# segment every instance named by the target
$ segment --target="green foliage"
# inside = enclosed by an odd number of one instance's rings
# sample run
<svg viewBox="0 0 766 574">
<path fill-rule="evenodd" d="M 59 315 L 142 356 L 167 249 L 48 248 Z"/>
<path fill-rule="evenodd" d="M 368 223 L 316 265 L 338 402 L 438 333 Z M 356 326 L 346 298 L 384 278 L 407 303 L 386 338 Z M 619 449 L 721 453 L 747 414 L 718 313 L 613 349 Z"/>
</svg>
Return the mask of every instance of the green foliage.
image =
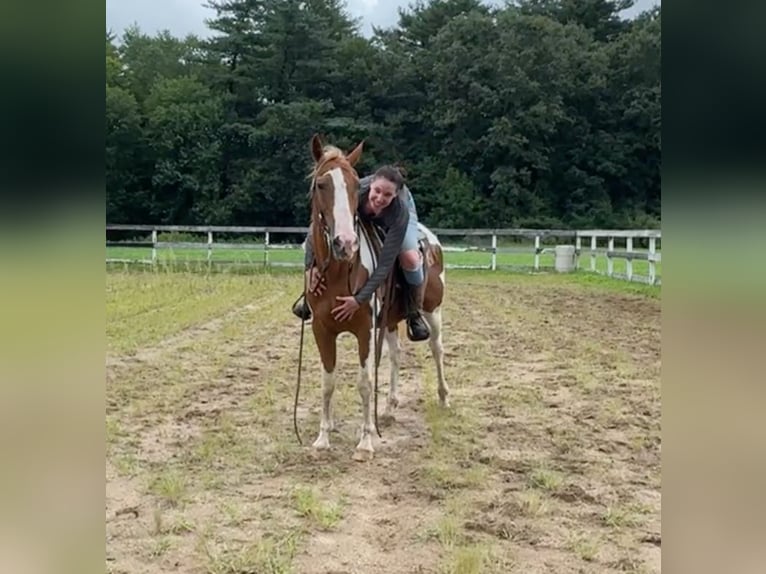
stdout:
<svg viewBox="0 0 766 574">
<path fill-rule="evenodd" d="M 107 219 L 111 222 L 240 225 L 304 225 L 307 219 L 306 176 L 310 161 L 308 141 L 316 131 L 347 151 L 361 139 L 367 144 L 358 168 L 364 176 L 381 164 L 399 162 L 406 166 L 421 218 L 433 226 L 611 227 L 658 226 L 660 222 L 661 112 L 661 12 L 659 6 L 630 21 L 618 16 L 631 0 L 526 0 L 497 9 L 475 0 L 419 0 L 401 13 L 397 25 L 365 39 L 339 0 L 211 0 L 215 15 L 207 24 L 217 33 L 208 40 L 173 38 L 167 31 L 152 37 L 130 27 L 118 42 L 106 35 L 106 131 Z"/>
</svg>

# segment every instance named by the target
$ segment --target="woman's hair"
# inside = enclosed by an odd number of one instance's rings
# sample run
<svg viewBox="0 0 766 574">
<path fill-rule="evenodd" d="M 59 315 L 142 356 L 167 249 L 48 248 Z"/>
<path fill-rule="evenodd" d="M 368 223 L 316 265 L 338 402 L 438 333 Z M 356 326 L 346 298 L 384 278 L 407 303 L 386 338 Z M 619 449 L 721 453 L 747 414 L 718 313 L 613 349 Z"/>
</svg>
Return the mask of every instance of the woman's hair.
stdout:
<svg viewBox="0 0 766 574">
<path fill-rule="evenodd" d="M 384 165 L 377 170 L 374 174 L 374 178 L 384 178 L 391 182 L 395 185 L 397 191 L 399 191 L 405 183 L 406 173 L 405 169 L 401 166 L 395 165 Z"/>
</svg>

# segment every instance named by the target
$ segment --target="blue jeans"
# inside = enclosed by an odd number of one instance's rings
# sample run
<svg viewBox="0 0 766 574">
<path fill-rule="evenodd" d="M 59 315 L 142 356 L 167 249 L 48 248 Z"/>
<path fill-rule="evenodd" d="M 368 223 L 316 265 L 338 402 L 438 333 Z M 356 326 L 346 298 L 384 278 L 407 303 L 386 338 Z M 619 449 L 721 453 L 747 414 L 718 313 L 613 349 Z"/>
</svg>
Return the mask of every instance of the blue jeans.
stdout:
<svg viewBox="0 0 766 574">
<path fill-rule="evenodd" d="M 407 251 L 418 249 L 418 239 L 419 235 L 418 222 L 418 218 L 415 203 L 412 195 L 408 188 L 404 185 L 404 190 L 406 194 L 407 201 L 406 201 L 410 216 L 406 232 L 400 249 L 400 253 Z"/>
<path fill-rule="evenodd" d="M 405 185 L 404 190 L 406 194 L 406 202 L 409 213 L 409 221 L 399 253 L 418 249 L 419 230 L 418 225 L 418 218 L 415 203 L 411 193 Z M 422 284 L 424 280 L 422 260 L 420 266 L 414 270 L 403 270 L 405 279 L 410 286 L 418 286 Z"/>
</svg>

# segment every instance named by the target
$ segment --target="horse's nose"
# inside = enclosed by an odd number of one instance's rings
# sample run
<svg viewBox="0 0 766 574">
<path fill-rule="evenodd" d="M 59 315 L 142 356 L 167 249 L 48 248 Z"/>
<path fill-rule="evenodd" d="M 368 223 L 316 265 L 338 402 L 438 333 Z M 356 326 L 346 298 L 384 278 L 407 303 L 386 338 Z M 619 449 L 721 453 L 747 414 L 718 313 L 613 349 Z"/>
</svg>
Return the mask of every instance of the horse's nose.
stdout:
<svg viewBox="0 0 766 574">
<path fill-rule="evenodd" d="M 333 242 L 337 252 L 345 254 L 347 257 L 351 257 L 358 250 L 358 238 L 355 233 L 340 233 L 335 237 Z"/>
</svg>

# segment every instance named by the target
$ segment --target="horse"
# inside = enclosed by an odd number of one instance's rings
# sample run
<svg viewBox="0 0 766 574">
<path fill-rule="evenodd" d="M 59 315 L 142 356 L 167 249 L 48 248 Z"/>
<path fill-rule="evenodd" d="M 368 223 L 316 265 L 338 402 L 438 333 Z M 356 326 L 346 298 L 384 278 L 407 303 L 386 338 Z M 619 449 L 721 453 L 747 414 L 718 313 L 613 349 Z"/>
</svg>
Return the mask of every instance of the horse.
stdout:
<svg viewBox="0 0 766 574">
<path fill-rule="evenodd" d="M 371 343 L 379 323 L 386 327 L 385 338 L 388 347 L 391 367 L 390 382 L 386 413 L 392 415 L 398 404 L 398 383 L 399 355 L 398 324 L 406 318 L 404 301 L 396 296 L 395 274 L 389 277 L 387 294 L 382 286 L 369 302 L 363 303 L 350 319 L 342 322 L 336 321 L 331 312 L 337 303 L 336 297 L 351 295 L 361 287 L 373 271 L 381 238 L 368 227 L 361 224 L 356 216 L 359 202 L 359 177 L 354 167 L 361 157 L 364 142 L 360 142 L 348 155 L 337 147 L 324 144 L 316 133 L 309 144 L 314 165 L 309 176 L 311 183 L 309 192 L 311 215 L 309 231 L 316 266 L 325 286 L 321 294 L 304 289 L 305 300 L 311 310 L 311 326 L 322 368 L 322 410 L 318 436 L 312 445 L 315 450 L 330 449 L 329 437 L 334 427 L 332 407 L 337 359 L 337 337 L 343 333 L 353 333 L 357 342 L 359 366 L 357 385 L 362 404 L 362 422 L 361 435 L 353 456 L 356 461 L 369 461 L 374 457 L 373 432 L 377 431 L 373 423 L 371 408 L 372 386 Z M 430 329 L 429 344 L 436 364 L 440 405 L 447 407 L 449 390 L 444 379 L 441 306 L 444 293 L 444 268 L 441 247 L 433 233 L 421 226 L 423 233 L 423 252 L 427 281 L 423 307 L 424 317 Z M 375 299 L 382 300 L 381 316 L 374 316 Z"/>
</svg>

